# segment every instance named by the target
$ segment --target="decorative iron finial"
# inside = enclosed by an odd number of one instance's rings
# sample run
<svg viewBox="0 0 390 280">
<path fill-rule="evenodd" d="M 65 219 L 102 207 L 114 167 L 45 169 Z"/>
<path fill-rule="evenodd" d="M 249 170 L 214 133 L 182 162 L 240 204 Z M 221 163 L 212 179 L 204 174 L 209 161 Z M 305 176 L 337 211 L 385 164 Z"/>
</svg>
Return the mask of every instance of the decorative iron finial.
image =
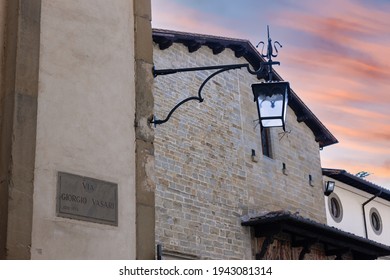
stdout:
<svg viewBox="0 0 390 280">
<path fill-rule="evenodd" d="M 269 81 L 272 81 L 272 73 L 273 75 L 272 69 L 272 65 L 280 65 L 280 62 L 276 61 L 272 61 L 272 57 L 277 57 L 278 55 L 278 50 L 276 46 L 277 44 L 282 49 L 282 45 L 277 41 L 276 40 L 272 46 L 272 40 L 270 37 L 269 29 L 269 25 L 267 25 L 267 31 L 268 41 L 267 48 L 267 52 L 265 55 L 263 52 L 265 44 L 265 41 L 261 41 L 257 44 L 256 48 L 257 47 L 261 44 L 263 45 L 262 49 L 261 54 L 262 57 L 267 58 L 268 61 L 261 64 L 268 67 Z M 274 55 L 274 48 L 276 53 Z"/>
<path fill-rule="evenodd" d="M 365 171 L 361 171 L 359 172 L 354 176 L 356 176 L 360 178 L 364 178 L 372 174 L 370 173 Z"/>
</svg>

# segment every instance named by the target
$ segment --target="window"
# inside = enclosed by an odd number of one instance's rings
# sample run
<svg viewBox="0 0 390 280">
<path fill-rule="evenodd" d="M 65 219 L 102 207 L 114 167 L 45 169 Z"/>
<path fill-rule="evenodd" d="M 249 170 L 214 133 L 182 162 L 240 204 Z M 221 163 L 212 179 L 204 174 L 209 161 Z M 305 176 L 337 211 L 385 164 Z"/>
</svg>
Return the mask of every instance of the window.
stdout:
<svg viewBox="0 0 390 280">
<path fill-rule="evenodd" d="M 334 218 L 339 218 L 341 213 L 340 210 L 340 206 L 338 202 L 335 198 L 331 198 L 331 212 L 332 216 L 336 217 Z"/>
<path fill-rule="evenodd" d="M 370 221 L 373 231 L 378 235 L 380 235 L 382 232 L 382 227 L 383 229 L 381 217 L 377 209 L 375 208 L 371 208 L 370 213 Z"/>
<path fill-rule="evenodd" d="M 334 221 L 338 223 L 341 222 L 343 215 L 343 210 L 341 202 L 338 196 L 334 193 L 332 193 L 328 198 L 328 206 L 330 215 L 333 219 Z"/>
<path fill-rule="evenodd" d="M 264 153 L 262 154 L 270 158 L 272 158 L 271 141 L 270 133 L 270 129 L 268 128 L 262 128 L 261 131 L 262 150 L 262 152 Z"/>
</svg>

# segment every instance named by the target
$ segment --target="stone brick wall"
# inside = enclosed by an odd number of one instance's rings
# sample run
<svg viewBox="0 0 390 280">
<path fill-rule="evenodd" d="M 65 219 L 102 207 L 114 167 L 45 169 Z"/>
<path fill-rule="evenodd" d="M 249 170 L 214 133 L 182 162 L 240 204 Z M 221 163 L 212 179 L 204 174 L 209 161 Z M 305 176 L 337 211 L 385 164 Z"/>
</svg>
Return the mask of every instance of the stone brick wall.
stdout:
<svg viewBox="0 0 390 280">
<path fill-rule="evenodd" d="M 153 66 L 153 56 L 151 20 L 151 0 L 134 0 L 134 19 L 135 63 L 135 86 L 136 102 L 135 125 L 136 147 L 136 242 L 136 259 L 155 259 L 155 245 L 153 241 L 155 238 L 155 199 L 154 195 L 155 183 L 153 180 L 154 176 L 154 171 L 153 140 L 154 142 L 153 130 L 149 124 L 149 119 L 153 112 L 153 96 L 152 92 L 153 76 L 151 70 Z"/>
<path fill-rule="evenodd" d="M 0 6 L 3 25 L 1 29 L 2 43 L 2 62 L 0 98 L 0 161 L 0 259 L 29 259 L 31 242 L 33 197 L 34 189 L 33 182 L 34 178 L 37 113 L 38 82 L 39 72 L 41 0 L 26 1 L 1 1 Z"/>
<path fill-rule="evenodd" d="M 194 255 L 202 259 L 253 259 L 250 229 L 241 226 L 241 216 L 279 210 L 288 210 L 319 222 L 326 223 L 322 189 L 322 180 L 319 149 L 312 132 L 304 123 L 298 123 L 292 109 L 288 110 L 286 131 L 292 131 L 286 135 L 281 128 L 271 128 L 271 136 L 273 155 L 269 158 L 262 155 L 261 146 L 260 127 L 256 126 L 257 112 L 250 85 L 258 80 L 244 69 L 228 71 L 213 78 L 206 86 L 203 91 L 204 102 L 191 101 L 178 109 L 167 123 L 159 126 L 155 129 L 156 209 L 156 242 L 162 244 L 165 250 Z M 203 71 L 156 77 L 154 83 L 155 113 L 159 119 L 163 119 L 178 102 L 187 97 L 196 95 L 199 87 L 204 79 L 212 72 Z M 248 63 L 244 58 L 236 58 L 232 50 L 228 49 L 217 55 L 213 55 L 212 50 L 205 46 L 190 54 L 184 45 L 175 43 L 170 48 L 163 50 L 154 45 L 154 62 L 156 69 L 190 67 L 223 64 Z M 251 149 L 256 151 L 258 162 L 252 162 Z M 283 162 L 287 167 L 287 176 L 282 171 Z M 309 174 L 313 180 L 309 185 Z"/>
</svg>

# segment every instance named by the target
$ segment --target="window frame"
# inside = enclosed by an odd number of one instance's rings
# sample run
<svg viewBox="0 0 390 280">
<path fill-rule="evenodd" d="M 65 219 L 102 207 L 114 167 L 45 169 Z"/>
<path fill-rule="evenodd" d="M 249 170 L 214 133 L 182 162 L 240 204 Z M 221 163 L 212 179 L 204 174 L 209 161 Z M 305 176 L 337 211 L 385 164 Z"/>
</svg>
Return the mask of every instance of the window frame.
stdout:
<svg viewBox="0 0 390 280">
<path fill-rule="evenodd" d="M 383 224 L 381 216 L 378 210 L 374 207 L 373 206 L 370 210 L 369 214 L 369 218 L 371 227 L 375 234 L 380 235 L 381 235 L 383 228 Z M 374 224 L 373 220 L 376 215 L 377 220 L 376 218 L 379 228 Z"/>
<path fill-rule="evenodd" d="M 340 198 L 334 193 L 333 193 L 328 196 L 328 207 L 329 213 L 332 218 L 335 222 L 339 223 L 342 221 L 343 217 L 343 207 Z M 335 215 L 334 212 L 333 205 L 335 205 L 338 209 L 337 208 L 338 215 Z"/>
</svg>

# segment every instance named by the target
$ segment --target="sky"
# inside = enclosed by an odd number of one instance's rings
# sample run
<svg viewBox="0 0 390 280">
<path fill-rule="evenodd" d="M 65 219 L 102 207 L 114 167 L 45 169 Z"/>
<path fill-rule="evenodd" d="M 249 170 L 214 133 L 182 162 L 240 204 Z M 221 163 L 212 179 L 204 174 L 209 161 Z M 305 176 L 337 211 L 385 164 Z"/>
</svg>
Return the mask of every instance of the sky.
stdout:
<svg viewBox="0 0 390 280">
<path fill-rule="evenodd" d="M 283 45 L 276 60 L 282 64 L 274 68 L 313 112 L 340 142 L 324 148 L 321 152 L 322 166 L 326 168 L 344 169 L 353 175 L 363 170 L 371 174 L 364 179 L 390 190 L 390 0 L 299 0 L 277 0 L 271 1 L 251 0 L 152 0 L 152 27 L 166 29 L 243 39 L 247 39 L 255 46 L 258 42 L 267 40 L 267 25 L 270 25 L 270 37 Z"/>
</svg>

